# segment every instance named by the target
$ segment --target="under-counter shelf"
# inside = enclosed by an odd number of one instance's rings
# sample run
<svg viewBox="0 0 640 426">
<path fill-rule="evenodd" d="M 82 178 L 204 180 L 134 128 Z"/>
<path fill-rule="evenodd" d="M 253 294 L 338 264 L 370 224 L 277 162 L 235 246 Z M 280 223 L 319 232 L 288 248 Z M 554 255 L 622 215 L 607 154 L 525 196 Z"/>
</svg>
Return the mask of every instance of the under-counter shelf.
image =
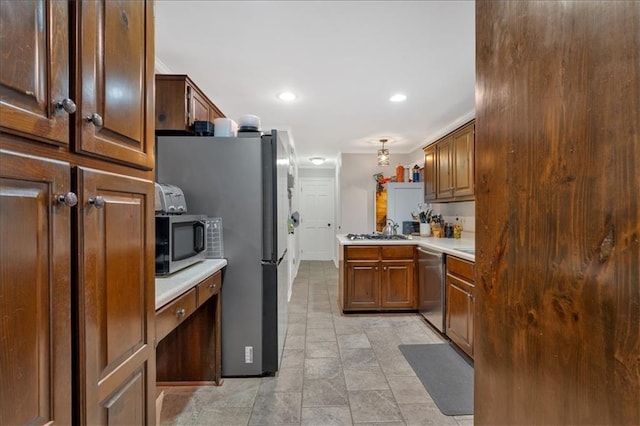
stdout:
<svg viewBox="0 0 640 426">
<path fill-rule="evenodd" d="M 156 306 L 160 307 L 156 312 L 156 377 L 158 385 L 191 385 L 222 384 L 221 373 L 221 349 L 220 330 L 221 312 L 222 268 L 227 264 L 225 259 L 211 259 L 189 267 L 170 276 L 156 279 Z"/>
</svg>

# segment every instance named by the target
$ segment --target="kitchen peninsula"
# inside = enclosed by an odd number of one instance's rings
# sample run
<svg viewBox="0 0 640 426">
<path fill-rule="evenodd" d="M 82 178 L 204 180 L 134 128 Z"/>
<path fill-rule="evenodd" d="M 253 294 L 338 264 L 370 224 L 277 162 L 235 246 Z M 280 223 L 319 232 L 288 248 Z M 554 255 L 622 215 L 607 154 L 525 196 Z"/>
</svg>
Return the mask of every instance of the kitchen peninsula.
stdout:
<svg viewBox="0 0 640 426">
<path fill-rule="evenodd" d="M 383 237 L 379 234 L 343 234 L 336 236 L 339 243 L 339 290 L 338 303 L 342 313 L 420 311 L 434 327 L 451 339 L 460 349 L 473 359 L 473 334 L 475 241 L 473 233 L 464 234 L 460 239 L 408 236 Z M 436 255 L 425 263 L 422 252 L 428 252 Z M 437 273 L 425 273 L 425 267 Z"/>
</svg>

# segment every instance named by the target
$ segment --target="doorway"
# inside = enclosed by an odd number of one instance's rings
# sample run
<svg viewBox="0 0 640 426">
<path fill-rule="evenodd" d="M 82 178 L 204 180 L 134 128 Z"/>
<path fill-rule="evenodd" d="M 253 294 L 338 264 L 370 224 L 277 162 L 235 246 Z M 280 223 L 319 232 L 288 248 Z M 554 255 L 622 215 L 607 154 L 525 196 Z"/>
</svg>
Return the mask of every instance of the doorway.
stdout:
<svg viewBox="0 0 640 426">
<path fill-rule="evenodd" d="M 334 178 L 320 177 L 316 178 L 300 178 L 300 213 L 301 219 L 300 230 L 301 260 L 332 260 L 335 243 L 334 208 L 335 204 L 334 193 Z"/>
</svg>

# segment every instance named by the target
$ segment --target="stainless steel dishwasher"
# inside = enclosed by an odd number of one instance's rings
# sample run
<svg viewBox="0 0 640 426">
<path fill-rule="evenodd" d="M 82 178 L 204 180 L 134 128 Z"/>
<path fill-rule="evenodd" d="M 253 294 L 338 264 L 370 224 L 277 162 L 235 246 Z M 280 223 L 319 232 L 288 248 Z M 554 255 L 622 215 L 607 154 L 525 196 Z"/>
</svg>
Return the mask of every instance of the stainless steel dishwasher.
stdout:
<svg viewBox="0 0 640 426">
<path fill-rule="evenodd" d="M 419 296 L 419 311 L 421 315 L 443 334 L 445 329 L 445 305 L 444 255 L 440 252 L 420 247 L 418 247 Z"/>
</svg>

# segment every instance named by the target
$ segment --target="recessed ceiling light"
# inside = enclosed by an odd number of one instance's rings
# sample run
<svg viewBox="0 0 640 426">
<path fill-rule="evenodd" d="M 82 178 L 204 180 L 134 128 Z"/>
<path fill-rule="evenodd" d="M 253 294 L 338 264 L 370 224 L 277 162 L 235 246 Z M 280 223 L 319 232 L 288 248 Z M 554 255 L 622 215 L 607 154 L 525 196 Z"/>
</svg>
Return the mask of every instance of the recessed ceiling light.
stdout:
<svg viewBox="0 0 640 426">
<path fill-rule="evenodd" d="M 395 94 L 389 98 L 389 101 L 394 102 L 402 102 L 406 100 L 406 95 L 398 93 L 399 94 Z"/>
<path fill-rule="evenodd" d="M 292 101 L 296 99 L 297 97 L 294 93 L 290 92 L 282 92 L 277 95 L 278 100 L 279 99 L 285 101 Z"/>
<path fill-rule="evenodd" d="M 311 157 L 310 160 L 314 165 L 321 165 L 325 162 L 325 158 L 323 157 Z"/>
</svg>

